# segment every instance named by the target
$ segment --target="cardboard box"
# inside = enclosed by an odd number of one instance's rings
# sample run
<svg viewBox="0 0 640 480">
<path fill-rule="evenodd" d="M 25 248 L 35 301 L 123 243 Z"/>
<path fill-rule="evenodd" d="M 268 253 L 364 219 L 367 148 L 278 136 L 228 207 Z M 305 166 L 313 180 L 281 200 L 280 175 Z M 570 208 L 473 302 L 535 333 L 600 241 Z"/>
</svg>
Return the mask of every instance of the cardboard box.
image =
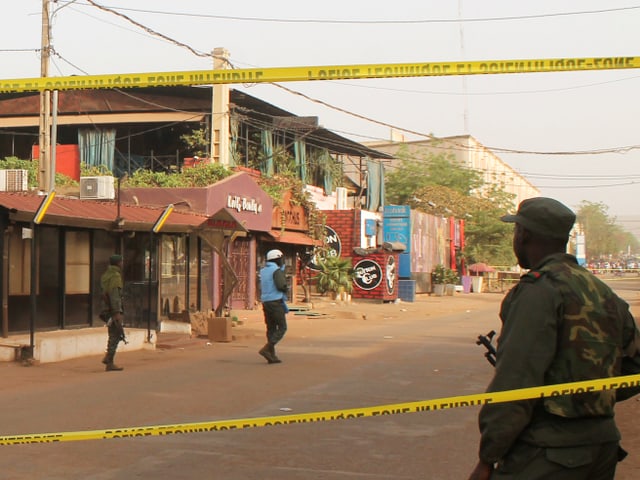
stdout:
<svg viewBox="0 0 640 480">
<path fill-rule="evenodd" d="M 208 319 L 208 339 L 215 342 L 232 342 L 232 321 L 230 317 L 213 317 Z"/>
</svg>

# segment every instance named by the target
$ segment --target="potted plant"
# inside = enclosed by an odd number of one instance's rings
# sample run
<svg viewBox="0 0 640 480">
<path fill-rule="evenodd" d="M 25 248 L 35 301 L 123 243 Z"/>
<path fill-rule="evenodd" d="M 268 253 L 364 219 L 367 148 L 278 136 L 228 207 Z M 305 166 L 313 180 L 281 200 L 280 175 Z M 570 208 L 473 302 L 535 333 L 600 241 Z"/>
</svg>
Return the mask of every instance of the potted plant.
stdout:
<svg viewBox="0 0 640 480">
<path fill-rule="evenodd" d="M 317 276 L 317 285 L 319 293 L 327 294 L 331 294 L 334 299 L 338 299 L 342 294 L 350 294 L 353 287 L 353 280 L 354 272 L 350 258 L 342 258 L 333 256 L 329 256 L 322 259 L 318 264 L 319 270 Z"/>
<path fill-rule="evenodd" d="M 445 291 L 447 295 L 452 296 L 454 295 L 456 286 L 459 284 L 459 276 L 457 271 L 450 269 L 446 269 L 445 274 Z"/>
<path fill-rule="evenodd" d="M 447 270 L 444 265 L 438 264 L 434 269 L 431 274 L 432 278 L 433 292 L 436 296 L 444 296 L 446 282 L 448 277 Z"/>
</svg>

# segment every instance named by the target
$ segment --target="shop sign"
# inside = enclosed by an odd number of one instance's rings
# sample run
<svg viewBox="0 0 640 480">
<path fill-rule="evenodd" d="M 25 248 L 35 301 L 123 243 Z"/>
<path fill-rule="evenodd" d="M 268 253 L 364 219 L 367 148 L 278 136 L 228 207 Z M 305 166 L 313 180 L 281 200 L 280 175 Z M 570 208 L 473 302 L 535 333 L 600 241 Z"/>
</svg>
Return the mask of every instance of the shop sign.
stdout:
<svg viewBox="0 0 640 480">
<path fill-rule="evenodd" d="M 387 293 L 389 294 L 393 294 L 395 286 L 396 278 L 396 262 L 394 257 L 390 255 L 387 260 L 386 266 L 386 270 L 385 274 Z"/>
<path fill-rule="evenodd" d="M 354 283 L 360 288 L 364 290 L 373 290 L 381 283 L 382 277 L 382 267 L 376 262 L 369 259 L 362 259 L 354 267 L 355 274 Z"/>
<path fill-rule="evenodd" d="M 324 245 L 326 248 L 326 257 L 340 257 L 341 253 L 341 241 L 339 235 L 332 228 L 325 225 L 325 236 Z M 319 259 L 316 253 L 311 260 L 309 264 L 309 268 L 313 270 L 320 270 L 318 263 Z"/>
<path fill-rule="evenodd" d="M 339 236 L 335 230 L 328 226 L 325 226 L 325 244 L 327 248 L 327 255 L 329 256 L 340 257 L 341 253 L 341 241 Z"/>
<path fill-rule="evenodd" d="M 263 208 L 262 204 L 258 203 L 255 198 L 249 198 L 236 195 L 229 194 L 227 197 L 227 208 L 234 210 L 238 212 L 251 212 L 256 214 L 260 214 L 262 212 Z"/>
</svg>

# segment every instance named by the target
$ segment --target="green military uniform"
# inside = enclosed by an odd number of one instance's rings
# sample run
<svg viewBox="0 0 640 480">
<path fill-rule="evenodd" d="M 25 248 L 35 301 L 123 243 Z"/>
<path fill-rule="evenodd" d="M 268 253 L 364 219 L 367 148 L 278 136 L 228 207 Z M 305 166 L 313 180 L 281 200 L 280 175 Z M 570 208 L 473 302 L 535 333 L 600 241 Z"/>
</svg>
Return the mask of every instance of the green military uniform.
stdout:
<svg viewBox="0 0 640 480">
<path fill-rule="evenodd" d="M 118 263 L 122 258 L 117 255 L 111 256 L 111 263 L 101 278 L 101 287 L 103 295 L 104 308 L 110 318 L 107 324 L 108 328 L 108 338 L 106 354 L 102 361 L 106 366 L 106 370 L 122 370 L 114 365 L 114 359 L 119 342 L 123 339 L 123 334 L 122 315 L 123 311 L 122 294 L 122 280 L 121 269 Z"/>
<path fill-rule="evenodd" d="M 601 281 L 579 265 L 573 256 L 563 253 L 556 253 L 545 258 L 519 281 L 503 300 L 500 315 L 503 325 L 498 343 L 495 375 L 488 388 L 489 392 L 609 377 L 637 372 L 640 335 L 626 303 Z M 614 421 L 615 390 L 484 405 L 479 416 L 481 434 L 480 459 L 487 464 L 497 464 L 491 479 L 536 479 L 540 478 L 585 479 L 611 479 L 618 459 L 620 435 Z"/>
</svg>

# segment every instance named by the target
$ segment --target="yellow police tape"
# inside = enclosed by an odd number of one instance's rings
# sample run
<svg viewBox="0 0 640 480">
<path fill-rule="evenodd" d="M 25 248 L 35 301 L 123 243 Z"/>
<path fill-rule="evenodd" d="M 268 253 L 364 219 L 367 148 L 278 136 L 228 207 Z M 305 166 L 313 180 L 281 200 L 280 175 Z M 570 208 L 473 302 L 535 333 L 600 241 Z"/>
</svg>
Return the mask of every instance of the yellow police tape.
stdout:
<svg viewBox="0 0 640 480">
<path fill-rule="evenodd" d="M 422 401 L 339 410 L 297 414 L 179 424 L 115 428 L 102 430 L 79 431 L 0 436 L 0 445 L 66 442 L 119 438 L 145 437 L 230 430 L 280 425 L 322 422 L 349 419 L 431 411 L 482 405 L 490 403 L 500 403 L 553 396 L 567 395 L 640 386 L 640 374 L 612 378 L 560 384 L 507 391 L 441 398 Z"/>
<path fill-rule="evenodd" d="M 242 69 L 207 70 L 95 75 L 60 77 L 46 77 L 0 80 L 0 93 L 12 93 L 32 91 L 96 89 L 165 86 L 286 82 L 297 81 L 411 77 L 491 74 L 526 73 L 597 70 L 626 69 L 640 68 L 640 57 L 594 57 L 585 58 L 525 59 L 451 62 L 434 62 L 287 67 Z"/>
</svg>

